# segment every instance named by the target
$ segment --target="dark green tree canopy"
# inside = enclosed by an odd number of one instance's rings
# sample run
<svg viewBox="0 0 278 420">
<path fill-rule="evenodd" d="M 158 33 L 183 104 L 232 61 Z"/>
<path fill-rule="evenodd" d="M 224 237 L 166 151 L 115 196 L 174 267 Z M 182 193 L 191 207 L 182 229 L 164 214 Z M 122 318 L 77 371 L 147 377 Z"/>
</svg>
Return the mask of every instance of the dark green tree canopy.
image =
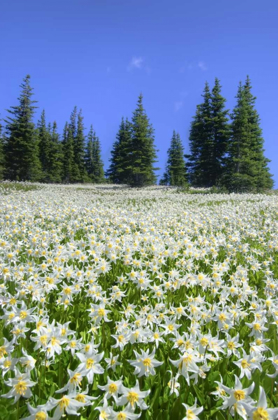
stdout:
<svg viewBox="0 0 278 420">
<path fill-rule="evenodd" d="M 160 184 L 164 185 L 177 186 L 184 186 L 187 184 L 186 179 L 186 170 L 184 158 L 183 156 L 184 152 L 182 143 L 180 137 L 179 133 L 173 131 L 173 135 L 171 141 L 170 147 L 168 150 L 168 158 L 166 166 L 166 170 Z"/>
<path fill-rule="evenodd" d="M 156 151 L 154 145 L 154 131 L 152 126 L 150 123 L 143 106 L 143 97 L 141 93 L 138 99 L 137 106 L 133 114 L 132 121 L 132 144 L 131 165 L 132 163 L 131 185 L 138 187 L 155 184 L 156 182 L 156 177 L 154 171 L 158 168 L 154 168 L 154 163 L 157 162 Z"/>
<path fill-rule="evenodd" d="M 237 103 L 231 116 L 232 120 L 231 127 L 231 137 L 229 143 L 225 174 L 223 178 L 223 182 L 230 191 L 241 192 L 259 192 L 273 187 L 273 182 L 267 165 L 269 161 L 264 155 L 262 131 L 260 127 L 260 119 L 255 107 L 255 102 L 256 98 L 251 94 L 251 83 L 249 77 L 247 77 L 245 84 L 239 84 L 237 96 Z"/>
<path fill-rule="evenodd" d="M 128 119 L 124 120 L 122 117 L 122 120 L 111 153 L 110 166 L 106 174 L 110 181 L 117 184 L 130 184 L 132 177 L 132 126 Z"/>
<path fill-rule="evenodd" d="M 5 120 L 7 136 L 5 147 L 6 165 L 5 178 L 12 180 L 18 180 L 39 181 L 41 178 L 41 164 L 39 158 L 39 151 L 37 135 L 33 121 L 33 118 L 36 107 L 34 105 L 37 101 L 32 100 L 33 90 L 30 85 L 30 76 L 27 75 L 20 86 L 21 90 L 19 98 L 19 104 L 8 109 L 9 117 Z"/>
</svg>

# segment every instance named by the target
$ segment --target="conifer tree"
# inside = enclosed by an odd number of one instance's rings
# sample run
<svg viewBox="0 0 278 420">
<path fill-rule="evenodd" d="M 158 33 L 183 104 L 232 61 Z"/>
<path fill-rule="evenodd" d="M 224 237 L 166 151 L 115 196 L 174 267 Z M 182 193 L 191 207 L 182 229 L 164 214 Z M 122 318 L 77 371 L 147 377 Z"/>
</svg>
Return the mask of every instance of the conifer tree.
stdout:
<svg viewBox="0 0 278 420">
<path fill-rule="evenodd" d="M 59 139 L 59 135 L 57 132 L 57 125 L 54 120 L 53 126 L 49 125 L 48 130 L 51 136 L 50 151 L 49 168 L 49 172 L 50 182 L 58 183 L 62 182 L 63 172 L 63 154 L 62 145 Z"/>
<path fill-rule="evenodd" d="M 213 160 L 211 170 L 211 185 L 216 186 L 220 185 L 225 165 L 225 160 L 230 134 L 229 111 L 225 109 L 226 100 L 221 94 L 221 87 L 219 79 L 215 78 L 215 84 L 212 90 L 211 99 L 211 120 L 212 124 L 213 146 Z"/>
<path fill-rule="evenodd" d="M 93 127 L 91 124 L 90 129 L 87 138 L 87 144 L 85 154 L 85 164 L 88 177 L 90 181 L 92 181 L 93 173 L 93 165 L 94 161 L 93 152 L 93 139 L 95 134 L 94 133 Z"/>
<path fill-rule="evenodd" d="M 51 177 L 50 170 L 50 162 L 52 150 L 51 149 L 51 134 L 47 128 L 46 123 L 45 115 L 45 111 L 43 110 L 40 118 L 37 125 L 38 134 L 39 148 L 39 154 L 42 170 L 42 175 L 41 180 L 45 182 L 49 182 Z"/>
<path fill-rule="evenodd" d="M 63 152 L 63 181 L 67 183 L 75 182 L 76 170 L 75 172 L 74 151 L 74 145 L 72 133 L 71 129 L 68 123 L 66 123 L 64 128 L 62 144 Z"/>
<path fill-rule="evenodd" d="M 132 164 L 131 160 L 132 154 L 132 126 L 128 119 L 124 120 L 124 118 L 122 118 L 118 133 L 117 132 L 116 140 L 113 145 L 112 152 L 111 150 L 110 166 L 106 174 L 111 181 L 116 184 L 131 184 Z"/>
<path fill-rule="evenodd" d="M 77 127 L 75 131 L 74 142 L 74 147 L 75 163 L 79 177 L 76 181 L 80 182 L 84 182 L 86 179 L 85 155 L 85 141 L 84 128 L 82 112 L 81 109 L 77 117 Z"/>
<path fill-rule="evenodd" d="M 196 114 L 191 125 L 189 140 L 190 154 L 185 156 L 188 160 L 187 165 L 187 169 L 190 183 L 196 187 L 210 187 L 212 184 L 212 173 L 213 165 L 214 145 L 213 141 L 212 118 L 211 95 L 208 83 L 206 82 L 203 95 L 204 100 L 203 103 L 197 106 Z"/>
<path fill-rule="evenodd" d="M 87 171 L 89 178 L 93 183 L 101 183 L 105 182 L 103 163 L 101 156 L 101 148 L 99 138 L 97 137 L 92 125 L 91 124 L 90 130 L 88 134 L 87 148 L 86 149 L 85 159 Z"/>
<path fill-rule="evenodd" d="M 34 113 L 36 107 L 34 105 L 37 101 L 32 100 L 33 90 L 30 85 L 30 77 L 28 74 L 24 79 L 21 85 L 21 92 L 19 98 L 19 105 L 11 107 L 8 111 L 10 115 L 6 120 L 7 138 L 5 145 L 6 166 L 5 177 L 10 180 L 25 181 L 39 181 L 41 178 L 41 166 L 39 158 L 39 152 L 37 135 L 33 121 L 32 122 Z"/>
<path fill-rule="evenodd" d="M 164 185 L 177 186 L 186 186 L 186 170 L 185 163 L 183 155 L 183 146 L 180 137 L 179 133 L 173 131 L 173 135 L 171 141 L 170 147 L 168 150 L 168 158 L 165 172 L 160 184 Z"/>
<path fill-rule="evenodd" d="M 94 183 L 101 183 L 105 182 L 103 163 L 101 156 L 101 148 L 99 138 L 94 134 L 92 145 L 93 164 L 93 168 L 92 179 Z"/>
<path fill-rule="evenodd" d="M 211 93 L 207 82 L 203 94 L 204 102 L 197 106 L 197 112 L 191 125 L 190 136 L 190 155 L 185 155 L 188 160 L 187 165 L 189 175 L 189 179 L 192 184 L 197 187 L 210 187 L 220 184 L 224 167 L 228 140 L 229 140 L 230 130 L 228 115 L 228 110 L 225 110 L 225 99 L 221 94 L 221 87 L 220 82 L 216 77 L 214 86 Z"/>
<path fill-rule="evenodd" d="M 143 96 L 140 94 L 137 105 L 132 118 L 132 151 L 131 160 L 132 166 L 131 185 L 135 187 L 140 187 L 156 183 L 156 177 L 154 172 L 157 168 L 153 166 L 156 161 L 156 151 L 154 145 L 154 131 L 143 107 Z"/>
<path fill-rule="evenodd" d="M 237 103 L 232 113 L 231 136 L 228 148 L 228 156 L 227 160 L 226 171 L 223 178 L 225 186 L 231 191 L 240 192 L 258 192 L 267 189 L 272 188 L 273 184 L 267 165 L 269 161 L 264 155 L 262 131 L 260 127 L 260 119 L 258 114 L 254 107 L 256 98 L 251 94 L 251 84 L 248 76 L 245 85 L 239 84 L 237 96 Z"/>
</svg>

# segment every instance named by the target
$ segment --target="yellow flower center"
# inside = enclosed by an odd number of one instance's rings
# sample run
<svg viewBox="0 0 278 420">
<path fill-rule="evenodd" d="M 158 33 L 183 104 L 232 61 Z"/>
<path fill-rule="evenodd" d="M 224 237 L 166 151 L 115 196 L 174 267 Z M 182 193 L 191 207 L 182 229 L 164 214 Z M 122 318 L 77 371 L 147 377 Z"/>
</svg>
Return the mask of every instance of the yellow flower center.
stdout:
<svg viewBox="0 0 278 420">
<path fill-rule="evenodd" d="M 25 319 L 27 316 L 28 315 L 26 311 L 21 311 L 20 313 L 20 317 L 21 319 Z"/>
<path fill-rule="evenodd" d="M 41 411 L 39 412 L 37 412 L 36 415 L 35 420 L 46 420 L 47 418 L 47 414 Z"/>
<path fill-rule="evenodd" d="M 243 359 L 241 363 L 242 368 L 247 369 L 245 368 L 249 368 L 250 364 L 248 363 L 246 359 Z"/>
<path fill-rule="evenodd" d="M 258 409 L 253 412 L 253 420 L 269 420 L 269 416 L 266 410 L 260 407 Z"/>
<path fill-rule="evenodd" d="M 117 415 L 117 420 L 125 420 L 127 417 L 125 413 L 121 412 Z"/>
<path fill-rule="evenodd" d="M 47 342 L 47 337 L 48 336 L 44 335 L 40 337 L 40 342 L 45 346 Z"/>
<path fill-rule="evenodd" d="M 233 349 L 235 348 L 235 343 L 231 341 L 229 342 L 228 343 L 228 348 L 232 350 Z"/>
<path fill-rule="evenodd" d="M 204 337 L 200 340 L 200 344 L 204 347 L 206 347 L 208 344 L 208 339 L 205 337 Z"/>
<path fill-rule="evenodd" d="M 145 367 L 151 367 L 151 359 L 149 358 L 147 358 L 143 360 L 143 363 Z"/>
<path fill-rule="evenodd" d="M 80 402 L 85 403 L 86 402 L 85 397 L 86 396 L 82 394 L 78 394 L 75 399 Z"/>
<path fill-rule="evenodd" d="M 9 360 L 5 360 L 4 365 L 5 368 L 9 368 L 11 366 L 12 362 Z"/>
<path fill-rule="evenodd" d="M 116 392 L 118 388 L 118 387 L 115 383 L 111 383 L 108 388 L 109 392 L 110 393 L 112 394 Z"/>
<path fill-rule="evenodd" d="M 187 419 L 190 420 L 194 420 L 196 417 L 193 411 L 189 409 L 187 409 L 186 414 Z"/>
<path fill-rule="evenodd" d="M 138 402 L 139 397 L 137 393 L 135 392 L 130 391 L 127 396 L 127 399 L 131 405 L 133 407 L 136 402 Z"/>
<path fill-rule="evenodd" d="M 1 348 L 0 346 L 0 358 L 1 358 L 5 355 L 7 355 L 6 347 L 2 346 Z"/>
<path fill-rule="evenodd" d="M 90 358 L 88 360 L 87 358 L 86 365 L 86 369 L 88 369 L 92 368 L 92 367 L 94 364 L 94 360 Z"/>
<path fill-rule="evenodd" d="M 223 322 L 224 321 L 227 319 L 226 315 L 223 313 L 222 312 L 219 316 L 219 320 Z"/>
<path fill-rule="evenodd" d="M 27 390 L 27 385 L 25 381 L 19 381 L 15 386 L 16 393 L 21 395 L 25 395 L 25 394 Z"/>
<path fill-rule="evenodd" d="M 68 397 L 64 396 L 63 396 L 58 405 L 59 405 L 61 411 L 68 407 L 69 403 L 70 403 L 70 399 Z"/>
<path fill-rule="evenodd" d="M 104 317 L 105 315 L 105 310 L 102 308 L 101 307 L 98 311 L 98 316 L 100 317 Z"/>
<path fill-rule="evenodd" d="M 81 383 L 82 377 L 80 373 L 75 373 L 71 379 L 70 378 L 70 383 L 73 384 L 77 385 Z"/>
<path fill-rule="evenodd" d="M 242 390 L 235 390 L 234 392 L 234 396 L 237 401 L 243 400 L 245 397 L 245 392 Z"/>
<path fill-rule="evenodd" d="M 56 337 L 52 337 L 51 340 L 51 345 L 53 346 L 57 344 L 58 343 L 59 343 L 58 339 Z"/>
</svg>

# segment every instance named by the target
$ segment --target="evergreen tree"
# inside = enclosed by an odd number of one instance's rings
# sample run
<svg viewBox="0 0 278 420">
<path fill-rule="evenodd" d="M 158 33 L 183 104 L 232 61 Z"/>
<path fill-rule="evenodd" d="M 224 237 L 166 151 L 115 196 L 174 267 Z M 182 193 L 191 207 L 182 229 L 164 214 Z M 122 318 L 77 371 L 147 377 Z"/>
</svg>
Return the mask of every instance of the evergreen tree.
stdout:
<svg viewBox="0 0 278 420">
<path fill-rule="evenodd" d="M 101 183 L 105 182 L 103 163 L 101 156 L 101 148 L 99 138 L 97 137 L 92 125 L 91 124 L 90 130 L 88 134 L 88 138 L 85 159 L 88 176 L 93 183 Z"/>
<path fill-rule="evenodd" d="M 62 144 L 63 152 L 63 181 L 67 183 L 75 182 L 76 173 L 75 169 L 74 154 L 74 143 L 71 129 L 68 123 L 66 123 L 64 128 Z"/>
<path fill-rule="evenodd" d="M 251 94 L 251 84 L 248 76 L 244 87 L 240 82 L 237 95 L 237 103 L 232 114 L 231 137 L 228 149 L 228 154 L 226 172 L 223 178 L 226 186 L 230 191 L 241 192 L 256 192 L 271 188 L 273 184 L 267 165 L 269 160 L 264 157 L 262 131 L 260 127 L 260 119 L 258 114 L 254 107 L 256 98 Z"/>
<path fill-rule="evenodd" d="M 87 144 L 85 154 L 85 164 L 87 173 L 90 180 L 92 181 L 93 173 L 94 169 L 93 168 L 94 157 L 93 156 L 93 139 L 95 134 L 94 133 L 93 126 L 91 125 L 87 138 Z"/>
<path fill-rule="evenodd" d="M 229 111 L 225 110 L 225 106 L 226 100 L 221 94 L 221 87 L 219 79 L 215 78 L 215 84 L 212 90 L 211 101 L 211 117 L 212 121 L 213 149 L 213 160 L 211 170 L 211 185 L 219 186 L 221 181 L 225 165 L 225 161 L 230 134 Z"/>
<path fill-rule="evenodd" d="M 85 155 L 85 141 L 84 128 L 82 112 L 81 109 L 78 115 L 77 120 L 77 124 L 76 133 L 74 137 L 74 146 L 75 164 L 77 167 L 77 171 L 79 175 L 79 179 L 75 180 L 79 182 L 83 182 L 87 179 L 86 178 Z"/>
<path fill-rule="evenodd" d="M 186 186 L 186 170 L 185 163 L 183 155 L 183 146 L 180 137 L 179 133 L 173 131 L 173 135 L 171 141 L 170 147 L 168 150 L 168 158 L 165 173 L 160 183 L 160 184 L 164 185 L 177 186 Z"/>
<path fill-rule="evenodd" d="M 132 149 L 132 126 L 128 119 L 124 120 L 123 117 L 116 137 L 116 141 L 114 142 L 112 152 L 111 150 L 110 166 L 106 174 L 111 181 L 116 184 L 130 184 L 131 182 L 132 167 L 131 163 Z"/>
<path fill-rule="evenodd" d="M 156 183 L 156 177 L 154 172 L 157 168 L 152 167 L 156 161 L 156 151 L 154 145 L 154 131 L 151 125 L 143 107 L 143 96 L 140 94 L 137 105 L 137 107 L 133 114 L 132 121 L 132 148 L 131 161 L 132 165 L 131 184 L 132 186 L 139 187 Z"/>
<path fill-rule="evenodd" d="M 77 106 L 74 106 L 74 108 L 70 116 L 70 119 L 69 128 L 71 131 L 71 132 L 73 139 L 75 139 L 77 132 Z"/>
<path fill-rule="evenodd" d="M 228 115 L 228 110 L 225 110 L 225 99 L 221 94 L 221 87 L 220 82 L 216 77 L 214 86 L 211 93 L 207 82 L 203 94 L 204 102 L 197 106 L 197 112 L 191 125 L 190 136 L 190 155 L 185 155 L 188 160 L 187 165 L 189 175 L 189 179 L 192 184 L 197 187 L 209 187 L 219 185 L 222 177 L 230 131 Z"/>
<path fill-rule="evenodd" d="M 58 183 L 62 182 L 63 172 L 63 154 L 62 145 L 59 139 L 59 135 L 57 132 L 57 125 L 55 121 L 52 126 L 52 128 L 49 124 L 48 130 L 51 136 L 50 150 L 49 171 L 50 182 Z"/>
<path fill-rule="evenodd" d="M 0 180 L 2 180 L 4 176 L 4 135 L 1 123 L 0 124 Z"/>
<path fill-rule="evenodd" d="M 213 185 L 212 173 L 213 169 L 214 143 L 213 139 L 212 116 L 211 95 L 208 83 L 206 82 L 203 95 L 204 100 L 203 103 L 197 106 L 196 114 L 191 125 L 189 140 L 190 154 L 185 156 L 188 161 L 186 165 L 190 183 L 196 187 L 209 187 Z"/>
<path fill-rule="evenodd" d="M 37 134 L 32 120 L 36 106 L 32 105 L 37 102 L 32 100 L 33 90 L 30 85 L 30 77 L 28 74 L 24 79 L 21 85 L 21 93 L 19 99 L 19 105 L 11 107 L 8 111 L 10 115 L 6 120 L 7 138 L 5 145 L 6 167 L 5 176 L 7 179 L 21 181 L 37 181 L 41 179 L 41 166 L 39 158 L 39 152 Z"/>
<path fill-rule="evenodd" d="M 92 145 L 93 164 L 93 168 L 92 179 L 94 183 L 101 183 L 105 182 L 104 172 L 103 163 L 101 156 L 101 148 L 99 138 L 94 134 Z"/>
<path fill-rule="evenodd" d="M 38 132 L 39 150 L 39 154 L 42 170 L 42 176 L 41 180 L 45 182 L 49 182 L 51 177 L 50 172 L 50 162 L 52 150 L 51 149 L 51 134 L 47 128 L 46 123 L 45 115 L 45 111 L 43 109 L 40 120 L 38 122 L 37 128 Z"/>
</svg>

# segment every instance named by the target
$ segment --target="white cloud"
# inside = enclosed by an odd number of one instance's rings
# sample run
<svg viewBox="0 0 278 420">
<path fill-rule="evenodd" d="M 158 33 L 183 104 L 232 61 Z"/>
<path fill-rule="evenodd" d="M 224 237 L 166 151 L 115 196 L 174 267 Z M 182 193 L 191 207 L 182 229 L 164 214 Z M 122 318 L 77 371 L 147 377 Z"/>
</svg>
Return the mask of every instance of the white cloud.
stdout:
<svg viewBox="0 0 278 420">
<path fill-rule="evenodd" d="M 144 60 L 142 57 L 136 57 L 134 56 L 131 60 L 127 68 L 128 71 L 131 71 L 133 69 L 141 69 L 143 68 L 143 64 Z"/>
<path fill-rule="evenodd" d="M 207 67 L 203 61 L 199 61 L 198 63 L 198 67 L 203 71 L 206 71 L 207 69 Z"/>
<path fill-rule="evenodd" d="M 182 100 L 181 99 L 180 101 L 176 101 L 174 105 L 176 113 L 177 112 L 183 107 L 184 102 Z"/>
<path fill-rule="evenodd" d="M 203 61 L 199 61 L 198 63 L 190 62 L 186 62 L 183 66 L 179 68 L 179 73 L 185 73 L 186 70 L 190 70 L 197 69 L 199 68 L 200 70 L 205 71 L 207 70 L 207 66 L 206 65 Z"/>
</svg>

